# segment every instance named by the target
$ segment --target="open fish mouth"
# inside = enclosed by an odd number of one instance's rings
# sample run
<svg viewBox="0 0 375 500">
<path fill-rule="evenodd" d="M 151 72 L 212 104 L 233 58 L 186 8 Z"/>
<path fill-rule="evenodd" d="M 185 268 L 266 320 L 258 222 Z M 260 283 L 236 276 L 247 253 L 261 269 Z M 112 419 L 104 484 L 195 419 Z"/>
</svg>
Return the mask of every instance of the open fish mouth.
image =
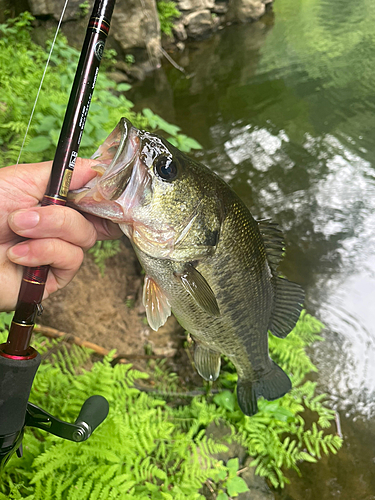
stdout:
<svg viewBox="0 0 375 500">
<path fill-rule="evenodd" d="M 149 182 L 147 170 L 141 161 L 139 153 L 140 147 L 139 131 L 126 118 L 122 118 L 116 127 L 94 154 L 91 158 L 99 161 L 91 168 L 97 172 L 97 176 L 91 180 L 82 188 L 69 192 L 68 197 L 69 204 L 88 213 L 107 218 L 117 223 L 126 222 L 128 218 L 128 211 L 133 207 L 140 195 Z"/>
</svg>

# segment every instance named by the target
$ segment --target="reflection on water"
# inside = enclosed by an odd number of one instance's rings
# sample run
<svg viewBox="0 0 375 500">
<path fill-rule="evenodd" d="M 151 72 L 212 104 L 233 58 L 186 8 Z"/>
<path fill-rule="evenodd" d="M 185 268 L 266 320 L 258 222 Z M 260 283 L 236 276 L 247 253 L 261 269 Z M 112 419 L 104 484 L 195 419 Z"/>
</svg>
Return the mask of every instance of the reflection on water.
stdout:
<svg viewBox="0 0 375 500">
<path fill-rule="evenodd" d="M 255 24 L 228 28 L 207 41 L 189 45 L 184 54 L 174 56 L 190 75 L 188 79 L 172 67 L 166 66 L 133 91 L 132 97 L 139 108 L 149 106 L 199 141 L 205 149 L 195 156 L 223 176 L 250 208 L 254 216 L 271 218 L 279 223 L 286 234 L 287 254 L 281 270 L 292 279 L 303 284 L 307 292 L 307 307 L 326 324 L 325 341 L 314 348 L 313 357 L 320 370 L 318 383 L 342 415 L 346 443 L 338 457 L 330 457 L 313 466 L 303 467 L 303 480 L 296 479 L 278 498 L 300 500 L 338 498 L 345 500 L 375 498 L 375 346 L 374 308 L 375 298 L 375 147 L 374 143 L 375 121 L 375 2 L 371 0 L 334 0 L 276 0 L 274 18 L 270 16 Z"/>
</svg>

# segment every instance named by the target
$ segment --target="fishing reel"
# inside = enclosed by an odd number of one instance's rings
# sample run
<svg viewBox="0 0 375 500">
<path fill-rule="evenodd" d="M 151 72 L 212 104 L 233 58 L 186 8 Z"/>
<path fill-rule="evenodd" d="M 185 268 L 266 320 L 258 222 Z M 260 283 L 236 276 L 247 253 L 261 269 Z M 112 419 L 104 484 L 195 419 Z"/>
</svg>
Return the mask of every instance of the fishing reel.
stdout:
<svg viewBox="0 0 375 500">
<path fill-rule="evenodd" d="M 25 356 L 23 360 L 16 359 L 4 353 L 4 343 L 0 347 L 0 450 L 0 473 L 15 451 L 20 459 L 23 454 L 22 443 L 25 426 L 38 428 L 61 438 L 77 442 L 81 442 L 87 440 L 95 429 L 101 424 L 108 414 L 109 405 L 106 399 L 99 395 L 92 396 L 85 401 L 75 422 L 71 423 L 58 419 L 36 405 L 28 401 L 32 383 L 40 362 L 40 355 L 30 346 L 30 356 Z"/>
</svg>

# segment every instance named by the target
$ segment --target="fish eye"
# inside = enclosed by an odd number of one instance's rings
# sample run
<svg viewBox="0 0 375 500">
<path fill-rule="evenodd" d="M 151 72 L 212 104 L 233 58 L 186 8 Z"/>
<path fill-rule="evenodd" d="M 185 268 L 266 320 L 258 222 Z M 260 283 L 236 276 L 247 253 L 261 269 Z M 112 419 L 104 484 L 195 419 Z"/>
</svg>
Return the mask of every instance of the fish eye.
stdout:
<svg viewBox="0 0 375 500">
<path fill-rule="evenodd" d="M 172 181 L 176 178 L 178 173 L 177 164 L 170 157 L 166 156 L 159 156 L 155 162 L 154 168 L 155 174 L 163 180 L 168 181 Z"/>
</svg>

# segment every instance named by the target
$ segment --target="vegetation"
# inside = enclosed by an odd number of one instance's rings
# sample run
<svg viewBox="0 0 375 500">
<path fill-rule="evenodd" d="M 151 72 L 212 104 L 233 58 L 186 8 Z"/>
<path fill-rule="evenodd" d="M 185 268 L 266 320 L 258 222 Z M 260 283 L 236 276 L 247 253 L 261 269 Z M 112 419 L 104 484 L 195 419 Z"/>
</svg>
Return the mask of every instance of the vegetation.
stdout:
<svg viewBox="0 0 375 500">
<path fill-rule="evenodd" d="M 165 1 L 161 0 L 157 2 L 157 8 L 160 22 L 160 26 L 161 32 L 170 37 L 172 36 L 173 21 L 181 16 L 180 12 L 177 8 L 176 3 L 172 1 Z"/>
<path fill-rule="evenodd" d="M 16 162 L 48 55 L 48 51 L 32 42 L 30 35 L 32 16 L 26 12 L 0 26 L 0 86 L 2 90 L 0 101 L 0 167 Z M 68 45 L 66 39 L 60 35 L 57 40 L 29 132 L 22 158 L 22 162 L 35 162 L 52 159 L 58 139 L 80 52 Z M 149 110 L 139 113 L 132 111 L 133 103 L 125 97 L 124 93 L 131 87 L 127 84 L 117 84 L 106 77 L 105 72 L 101 71 L 98 77 L 80 148 L 80 155 L 86 157 L 91 156 L 98 146 L 108 135 L 123 116 L 128 117 L 136 127 L 152 130 L 165 135 L 166 138 L 186 151 L 201 147 L 198 143 L 180 133 L 179 127 L 169 124 Z M 113 52 L 105 51 L 106 60 L 102 63 L 104 67 L 113 61 Z"/>
<path fill-rule="evenodd" d="M 98 267 L 102 275 L 104 275 L 105 269 L 105 263 L 107 259 L 114 256 L 120 252 L 120 240 L 105 240 L 103 241 L 98 241 L 92 248 L 87 251 L 93 255 L 94 261 Z"/>
<path fill-rule="evenodd" d="M 27 430 L 24 441 L 24 456 L 21 460 L 15 457 L 8 464 L 0 491 L 0 500 L 24 498 L 30 500 L 54 499 L 91 500 L 101 498 L 136 499 L 176 499 L 180 500 L 203 499 L 202 486 L 208 479 L 218 500 L 223 500 L 234 497 L 248 487 L 237 473 L 240 467 L 238 460 L 230 460 L 225 464 L 214 458 L 214 454 L 225 450 L 228 443 L 235 441 L 246 447 L 258 474 L 267 478 L 274 487 L 283 486 L 288 481 L 285 475 L 287 468 L 299 472 L 298 465 L 301 461 L 316 462 L 323 454 L 336 453 L 341 445 L 341 439 L 332 433 L 330 426 L 335 413 L 324 405 L 324 394 L 316 396 L 316 384 L 310 381 L 302 382 L 307 372 L 316 370 L 305 352 L 306 347 L 320 338 L 321 323 L 304 312 L 295 329 L 285 340 L 271 339 L 272 355 L 292 377 L 294 387 L 290 393 L 275 402 L 259 400 L 259 413 L 250 418 L 243 415 L 238 406 L 235 394 L 237 376 L 232 366 L 226 362 L 218 383 L 219 392 L 213 395 L 208 384 L 201 394 L 182 404 L 181 383 L 176 374 L 168 374 L 161 363 L 151 366 L 150 375 L 132 369 L 130 365 L 110 365 L 111 355 L 102 362 L 94 362 L 89 370 L 90 352 L 74 345 L 68 350 L 63 343 L 35 337 L 34 345 L 43 355 L 44 361 L 36 376 L 30 400 L 63 419 L 74 421 L 84 400 L 92 394 L 102 394 L 110 403 L 110 415 L 87 441 L 79 444 L 65 441 L 37 430 Z M 219 441 L 211 438 L 207 429 L 213 422 L 230 431 Z M 11 318 L 3 314 L 0 318 L 0 327 L 4 327 Z M 304 418 L 307 409 L 312 417 L 312 424 L 308 426 Z M 148 388 L 153 387 L 152 392 L 139 390 L 151 378 Z M 4 331 L 0 336 L 0 341 L 6 340 Z"/>
</svg>

